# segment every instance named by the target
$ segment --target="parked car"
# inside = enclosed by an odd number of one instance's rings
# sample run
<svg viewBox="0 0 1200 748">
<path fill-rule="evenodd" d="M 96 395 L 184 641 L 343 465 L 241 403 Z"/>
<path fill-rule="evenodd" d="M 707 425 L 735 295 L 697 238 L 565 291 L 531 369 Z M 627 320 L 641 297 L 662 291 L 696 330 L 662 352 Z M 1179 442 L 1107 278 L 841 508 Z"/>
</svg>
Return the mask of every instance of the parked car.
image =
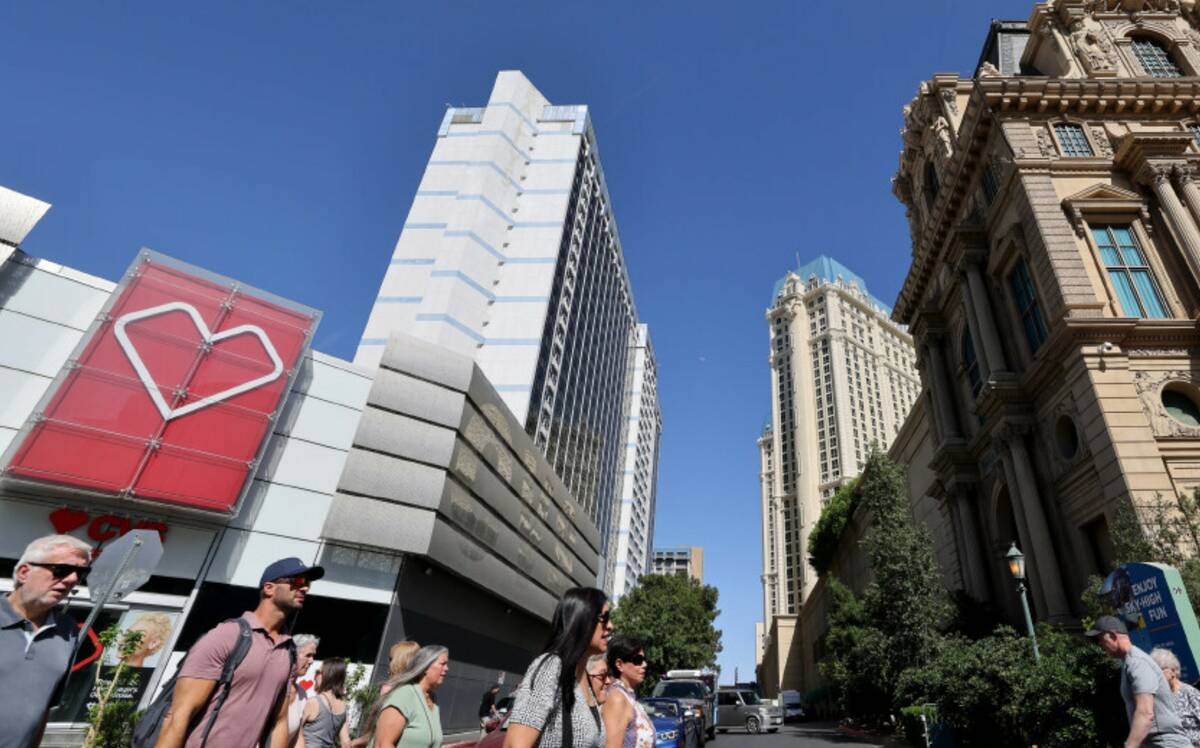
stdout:
<svg viewBox="0 0 1200 748">
<path fill-rule="evenodd" d="M 475 743 L 474 748 L 502 748 L 505 740 L 508 723 L 507 715 L 496 727 L 490 729 L 485 736 Z"/>
<path fill-rule="evenodd" d="M 483 721 L 482 724 L 485 733 L 490 733 L 496 730 L 506 718 L 511 708 L 514 701 L 514 696 L 508 696 L 498 699 L 495 703 L 496 715 Z"/>
<path fill-rule="evenodd" d="M 703 734 L 701 740 L 715 738 L 716 722 L 716 695 L 711 684 L 713 675 L 697 670 L 671 670 L 656 684 L 651 697 L 678 699 L 689 709 L 696 713 L 701 722 Z"/>
<path fill-rule="evenodd" d="M 799 691 L 791 690 L 780 691 L 779 702 L 783 709 L 784 722 L 800 721 L 805 718 L 805 713 L 802 698 Z"/>
<path fill-rule="evenodd" d="M 729 729 L 744 728 L 748 733 L 755 734 L 765 731 L 776 732 L 783 723 L 783 712 L 781 707 L 767 704 L 753 691 L 746 689 L 720 688 L 717 695 L 718 728 L 722 733 Z"/>
<path fill-rule="evenodd" d="M 702 745 L 700 720 L 680 700 L 667 698 L 649 698 L 640 700 L 654 724 L 656 732 L 656 748 L 698 748 Z"/>
</svg>

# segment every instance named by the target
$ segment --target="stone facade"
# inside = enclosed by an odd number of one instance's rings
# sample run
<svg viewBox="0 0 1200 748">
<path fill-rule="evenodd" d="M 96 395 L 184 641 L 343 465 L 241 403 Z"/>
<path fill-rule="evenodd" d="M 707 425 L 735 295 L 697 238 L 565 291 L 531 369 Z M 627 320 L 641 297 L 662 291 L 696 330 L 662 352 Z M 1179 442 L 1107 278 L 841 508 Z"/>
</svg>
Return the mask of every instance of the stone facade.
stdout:
<svg viewBox="0 0 1200 748">
<path fill-rule="evenodd" d="M 940 74 L 923 83 L 904 112 L 903 149 L 893 189 L 908 212 L 914 256 L 892 317 L 909 327 L 917 346 L 923 391 L 891 453 L 909 466 L 914 512 L 933 532 L 946 582 L 1016 619 L 1021 613 L 1002 556 L 1014 541 L 1028 557 L 1031 602 L 1038 620 L 1075 622 L 1088 575 L 1106 571 L 1114 555 L 1108 527 L 1118 506 L 1191 490 L 1200 484 L 1200 278 L 1200 191 L 1193 177 L 1200 160 L 1200 22 L 1195 3 L 1172 0 L 1060 0 L 1036 5 L 1027 23 L 995 22 L 974 78 Z"/>
</svg>

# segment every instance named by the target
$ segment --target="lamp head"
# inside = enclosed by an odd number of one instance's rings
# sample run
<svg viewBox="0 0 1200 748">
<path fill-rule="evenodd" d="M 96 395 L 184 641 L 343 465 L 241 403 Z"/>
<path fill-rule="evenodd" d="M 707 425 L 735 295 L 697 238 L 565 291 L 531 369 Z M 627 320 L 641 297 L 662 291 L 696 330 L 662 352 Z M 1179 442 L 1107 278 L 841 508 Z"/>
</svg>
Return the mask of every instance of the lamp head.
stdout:
<svg viewBox="0 0 1200 748">
<path fill-rule="evenodd" d="M 1013 542 L 1005 557 L 1007 561 L 1009 570 L 1014 579 L 1022 582 L 1025 578 L 1025 557 Z"/>
</svg>

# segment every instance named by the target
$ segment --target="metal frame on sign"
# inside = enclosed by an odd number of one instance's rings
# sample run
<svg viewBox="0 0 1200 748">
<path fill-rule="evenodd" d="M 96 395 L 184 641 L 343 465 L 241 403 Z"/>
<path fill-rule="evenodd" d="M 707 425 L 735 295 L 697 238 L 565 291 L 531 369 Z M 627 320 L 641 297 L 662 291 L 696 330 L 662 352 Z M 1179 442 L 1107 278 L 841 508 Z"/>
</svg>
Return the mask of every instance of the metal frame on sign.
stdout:
<svg viewBox="0 0 1200 748">
<path fill-rule="evenodd" d="M 311 353 L 311 344 L 322 316 L 320 311 L 143 247 L 134 259 L 104 305 L 0 459 L 0 483 L 7 487 L 38 488 L 43 496 L 47 490 L 65 497 L 88 497 L 152 507 L 159 513 L 229 519 L 238 515 L 255 479 L 267 448 L 274 437 L 278 421 L 289 401 L 299 373 Z M 268 416 L 269 426 L 249 466 L 249 470 L 235 502 L 228 512 L 186 506 L 168 501 L 140 498 L 128 485 L 124 490 L 112 492 L 71 486 L 8 473 L 8 467 L 68 375 L 78 364 L 79 359 L 106 322 L 114 322 L 114 335 L 142 384 L 164 419 L 164 426 L 172 420 L 277 380 L 282 374 L 287 376 L 285 388 L 275 408 Z M 172 410 L 154 388 L 152 379 L 124 334 L 124 324 L 169 311 L 182 311 L 192 319 L 203 339 L 209 344 L 238 335 L 249 334 L 259 339 L 275 367 L 272 374 L 177 409 Z M 195 308 L 185 303 L 166 304 L 125 314 L 120 320 L 112 320 L 110 312 L 132 281 L 140 276 L 142 267 L 148 262 L 191 275 L 201 280 L 229 288 L 232 294 L 252 297 L 309 317 L 312 321 L 292 369 L 285 371 L 275 349 L 262 329 L 252 325 L 242 325 L 214 335 L 201 320 Z"/>
</svg>

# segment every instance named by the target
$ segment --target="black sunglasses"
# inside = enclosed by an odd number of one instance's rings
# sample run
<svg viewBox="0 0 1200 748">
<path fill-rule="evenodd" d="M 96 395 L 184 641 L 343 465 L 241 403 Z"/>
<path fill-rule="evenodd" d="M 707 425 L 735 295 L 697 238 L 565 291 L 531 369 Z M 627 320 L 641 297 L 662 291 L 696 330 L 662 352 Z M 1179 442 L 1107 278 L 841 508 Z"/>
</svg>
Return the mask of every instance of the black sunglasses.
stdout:
<svg viewBox="0 0 1200 748">
<path fill-rule="evenodd" d="M 628 659 L 627 662 L 635 666 L 640 666 L 648 661 L 647 660 L 644 654 L 636 654 Z"/>
<path fill-rule="evenodd" d="M 56 578 L 60 579 L 65 578 L 75 572 L 79 583 L 85 583 L 91 570 L 91 566 L 83 566 L 61 563 L 51 563 L 29 562 L 29 566 L 34 566 L 46 569 Z"/>
<path fill-rule="evenodd" d="M 610 623 L 611 615 L 611 611 L 604 611 L 599 615 L 597 620 L 598 624 L 603 625 L 607 625 Z"/>
</svg>

